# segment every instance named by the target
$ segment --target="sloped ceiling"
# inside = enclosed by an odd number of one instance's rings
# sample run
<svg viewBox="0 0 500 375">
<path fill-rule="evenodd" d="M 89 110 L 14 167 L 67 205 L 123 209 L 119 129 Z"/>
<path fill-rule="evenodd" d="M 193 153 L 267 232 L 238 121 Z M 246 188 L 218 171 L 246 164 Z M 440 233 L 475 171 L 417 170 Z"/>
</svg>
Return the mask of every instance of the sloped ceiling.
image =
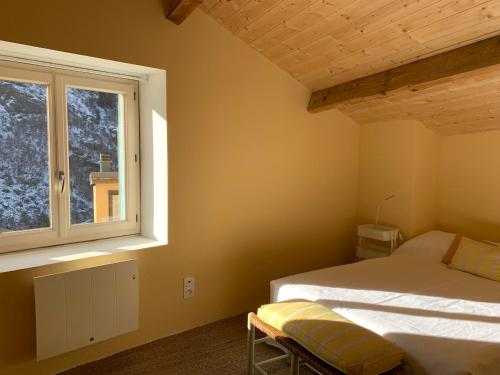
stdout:
<svg viewBox="0 0 500 375">
<path fill-rule="evenodd" d="M 260 0 L 205 0 L 201 5 L 202 9 L 229 30 L 299 81 L 314 91 L 383 71 L 469 44 L 500 34 L 500 1 L 468 0 Z M 389 119 L 415 118 L 442 134 L 500 129 L 498 111 L 495 105 L 499 98 L 500 82 L 497 71 L 491 69 L 486 72 L 480 72 L 477 77 L 467 78 L 415 93 L 408 92 L 347 105 L 339 105 L 341 109 L 363 123 Z"/>
</svg>

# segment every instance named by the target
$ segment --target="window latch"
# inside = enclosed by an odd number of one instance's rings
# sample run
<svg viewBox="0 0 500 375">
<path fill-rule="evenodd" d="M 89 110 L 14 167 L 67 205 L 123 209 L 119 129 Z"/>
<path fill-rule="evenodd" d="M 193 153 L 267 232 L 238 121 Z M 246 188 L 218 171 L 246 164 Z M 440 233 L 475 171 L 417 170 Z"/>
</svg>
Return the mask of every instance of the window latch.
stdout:
<svg viewBox="0 0 500 375">
<path fill-rule="evenodd" d="M 58 174 L 58 179 L 60 187 L 60 194 L 63 194 L 65 189 L 65 173 L 63 171 L 59 171 Z"/>
</svg>

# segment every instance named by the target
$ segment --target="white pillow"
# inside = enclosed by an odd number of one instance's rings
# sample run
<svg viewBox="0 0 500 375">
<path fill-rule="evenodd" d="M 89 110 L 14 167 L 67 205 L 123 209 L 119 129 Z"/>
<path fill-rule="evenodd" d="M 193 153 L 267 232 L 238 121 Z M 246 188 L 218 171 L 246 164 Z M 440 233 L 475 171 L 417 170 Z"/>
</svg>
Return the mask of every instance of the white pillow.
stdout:
<svg viewBox="0 0 500 375">
<path fill-rule="evenodd" d="M 439 263 L 443 257 L 447 252 L 451 245 L 456 234 L 439 231 L 431 231 L 408 240 L 392 253 L 394 255 L 409 254 L 429 258 Z"/>
</svg>

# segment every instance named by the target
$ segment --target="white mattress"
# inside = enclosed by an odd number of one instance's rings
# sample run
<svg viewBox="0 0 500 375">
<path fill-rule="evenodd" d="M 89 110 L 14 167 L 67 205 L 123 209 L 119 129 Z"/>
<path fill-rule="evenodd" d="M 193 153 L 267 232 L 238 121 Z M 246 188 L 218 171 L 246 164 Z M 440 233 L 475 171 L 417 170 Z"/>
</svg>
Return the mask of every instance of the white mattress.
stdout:
<svg viewBox="0 0 500 375">
<path fill-rule="evenodd" d="M 357 323 L 387 338 L 405 351 L 405 371 L 414 374 L 482 374 L 500 375 L 500 283 L 450 269 L 442 264 L 423 257 L 406 254 L 369 260 L 352 264 L 324 269 L 271 281 L 271 302 L 300 298 L 319 302 Z"/>
</svg>

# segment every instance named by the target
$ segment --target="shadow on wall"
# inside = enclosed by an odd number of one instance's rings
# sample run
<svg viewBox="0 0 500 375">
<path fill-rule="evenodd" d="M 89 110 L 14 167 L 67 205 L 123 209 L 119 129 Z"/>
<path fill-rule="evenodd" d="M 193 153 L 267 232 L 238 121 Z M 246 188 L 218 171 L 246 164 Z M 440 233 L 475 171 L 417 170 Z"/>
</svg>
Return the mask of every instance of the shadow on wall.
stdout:
<svg viewBox="0 0 500 375">
<path fill-rule="evenodd" d="M 306 226 L 303 232 L 298 229 L 287 236 L 277 231 L 267 230 L 263 227 L 259 232 L 254 232 L 252 237 L 241 233 L 234 236 L 228 236 L 225 246 L 234 250 L 230 252 L 215 252 L 203 255 L 198 261 L 202 263 L 206 273 L 199 282 L 201 286 L 209 283 L 210 279 L 217 279 L 218 287 L 211 291 L 206 291 L 202 293 L 214 293 L 213 297 L 207 296 L 208 299 L 216 298 L 215 294 L 225 297 L 219 300 L 218 308 L 226 308 L 230 310 L 235 303 L 242 307 L 242 311 L 254 311 L 262 304 L 270 302 L 270 281 L 286 276 L 353 261 L 354 257 L 354 235 L 346 236 L 335 230 L 322 234 L 314 231 Z M 332 243 L 338 244 L 343 249 L 332 248 Z"/>
<path fill-rule="evenodd" d="M 459 233 L 477 240 L 488 240 L 498 242 L 500 242 L 500 223 L 486 220 L 482 217 L 476 216 L 464 211 L 450 208 L 447 208 L 445 214 L 440 218 L 439 229 L 445 231 L 455 233 Z"/>
<path fill-rule="evenodd" d="M 0 372 L 13 373 L 18 373 L 18 371 L 7 369 L 25 361 L 34 361 L 36 354 L 36 332 L 35 307 L 33 278 L 45 274 L 64 272 L 82 268 L 95 266 L 136 258 L 136 252 L 129 252 L 112 255 L 106 255 L 51 265 L 43 267 L 0 273 L 0 318 L 0 360 Z M 12 327 L 16 327 L 13 331 Z"/>
<path fill-rule="evenodd" d="M 283 233 L 264 226 L 258 230 L 254 229 L 252 238 L 239 232 L 226 236 L 225 250 L 221 251 L 208 244 L 203 252 L 192 261 L 197 264 L 192 268 L 203 267 L 204 273 L 194 271 L 199 281 L 199 294 L 196 298 L 207 307 L 191 313 L 208 316 L 207 320 L 223 311 L 225 315 L 235 314 L 234 305 L 240 306 L 241 312 L 255 310 L 257 306 L 269 302 L 269 281 L 287 275 L 351 261 L 352 251 L 335 251 L 331 243 L 341 243 L 344 250 L 353 248 L 352 237 L 340 233 L 336 230 L 312 230 L 309 224 L 287 236 Z M 33 362 L 36 354 L 36 332 L 33 278 L 41 274 L 56 273 L 138 257 L 143 269 L 151 260 L 158 264 L 157 253 L 165 253 L 164 248 L 159 248 L 113 255 L 108 255 L 38 268 L 0 274 L 0 333 L 0 367 L 4 370 L 11 368 L 14 374 L 16 365 L 25 361 Z M 132 343 L 126 347 L 134 346 L 140 343 L 140 332 L 138 331 L 83 349 L 86 353 L 105 352 L 112 341 L 125 339 Z M 140 287 L 141 299 L 146 299 L 153 294 L 158 286 L 158 279 L 150 272 L 141 274 Z M 52 361 L 61 360 L 68 361 L 78 352 L 69 352 L 53 359 L 48 359 L 46 365 L 50 368 Z M 160 306 L 163 299 L 171 300 L 172 296 L 165 289 L 162 296 L 155 298 Z M 141 327 L 148 326 L 149 315 L 141 310 Z M 171 312 L 170 318 L 175 319 L 175 312 Z M 17 327 L 14 331 L 6 327 Z M 163 332 L 158 332 L 158 336 L 164 336 Z M 181 278 L 174 274 L 173 279 Z M 249 229 L 242 227 L 241 232 Z"/>
<path fill-rule="evenodd" d="M 26 272 L 8 272 L 0 275 L 0 306 L 2 306 L 0 325 L 0 346 L 3 350 L 0 354 L 0 367 L 6 366 L 27 360 L 31 360 L 34 356 L 36 344 L 35 341 L 35 312 L 33 282 L 31 275 Z M 16 326 L 16 334 L 12 335 L 6 334 L 9 330 L 2 328 Z"/>
</svg>

